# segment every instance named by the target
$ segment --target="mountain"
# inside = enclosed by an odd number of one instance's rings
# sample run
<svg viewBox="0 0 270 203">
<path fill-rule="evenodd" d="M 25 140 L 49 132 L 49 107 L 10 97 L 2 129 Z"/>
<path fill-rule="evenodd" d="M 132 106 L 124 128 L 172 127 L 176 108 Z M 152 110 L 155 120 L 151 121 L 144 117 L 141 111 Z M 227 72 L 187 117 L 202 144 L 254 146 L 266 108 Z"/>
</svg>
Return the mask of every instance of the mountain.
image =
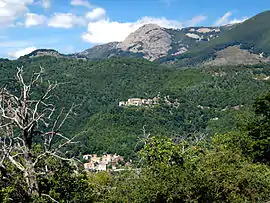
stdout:
<svg viewBox="0 0 270 203">
<path fill-rule="evenodd" d="M 111 58 L 109 57 L 116 55 L 113 53 L 117 48 L 118 43 L 116 42 L 112 42 L 107 44 L 101 45 L 99 45 L 92 48 L 86 50 L 82 52 L 73 54 L 76 58 L 83 58 L 92 59 L 96 59 Z"/>
<path fill-rule="evenodd" d="M 129 35 L 123 42 L 118 45 L 120 49 L 126 51 L 134 53 L 143 53 L 144 58 L 145 58 L 151 61 L 166 55 L 171 48 L 170 46 L 171 42 L 171 36 L 162 28 L 157 25 L 153 24 L 149 24 L 143 26 L 139 29 Z"/>
<path fill-rule="evenodd" d="M 180 66 L 204 64 L 202 65 L 220 65 L 229 64 L 233 65 L 244 64 L 251 64 L 266 63 L 270 62 L 270 25 L 268 21 L 270 18 L 270 10 L 257 15 L 242 23 L 217 27 L 194 27 L 179 29 L 170 29 L 162 28 L 156 25 L 151 24 L 145 25 L 129 35 L 123 42 L 115 43 L 113 47 L 107 48 L 109 44 L 101 45 L 102 49 L 97 50 L 97 46 L 88 50 L 89 55 L 84 55 L 91 59 L 92 52 L 100 55 L 100 58 L 108 58 L 108 51 L 111 57 L 112 53 L 115 55 L 120 55 L 121 51 L 125 53 L 140 53 L 139 57 L 143 57 L 152 61 L 156 60 L 163 63 L 174 63 Z"/>
<path fill-rule="evenodd" d="M 240 53 L 241 57 L 234 61 L 234 65 L 240 64 L 245 62 L 246 58 L 251 56 L 253 59 L 248 62 L 248 64 L 254 64 L 262 62 L 270 62 L 270 26 L 269 22 L 270 16 L 270 11 L 266 11 L 257 15 L 242 23 L 236 25 L 230 29 L 224 30 L 217 38 L 212 40 L 205 44 L 201 44 L 197 47 L 191 49 L 187 52 L 177 57 L 164 57 L 161 61 L 176 61 L 180 64 L 189 64 L 191 65 L 198 64 L 215 60 L 217 56 L 218 57 L 223 54 L 223 61 L 231 62 L 230 61 L 237 58 L 232 58 L 229 56 L 236 53 Z M 224 63 L 222 62 L 214 61 L 214 64 L 217 65 Z M 249 53 L 242 51 L 246 49 Z M 234 49 L 228 48 L 230 47 L 234 47 Z M 226 51 L 221 53 L 224 49 Z M 238 48 L 237 52 L 234 51 Z M 230 52 L 231 49 L 234 52 Z M 250 52 L 253 55 L 249 55 Z M 229 55 L 225 54 L 228 53 Z"/>
<path fill-rule="evenodd" d="M 67 55 L 62 54 L 57 51 L 53 49 L 38 49 L 34 51 L 29 54 L 26 55 L 21 57 L 22 58 L 32 58 L 44 56 L 62 57 L 67 57 Z"/>
<path fill-rule="evenodd" d="M 143 58 L 152 61 L 156 61 L 162 63 L 174 64 L 178 66 L 211 65 L 220 65 L 231 64 L 229 65 L 270 63 L 270 25 L 268 21 L 270 18 L 270 10 L 257 15 L 242 23 L 217 27 L 192 27 L 180 29 L 167 29 L 154 24 L 147 24 L 141 27 L 137 30 L 129 35 L 123 42 L 113 42 L 102 45 L 95 46 L 82 52 L 68 55 L 61 54 L 54 50 L 37 50 L 26 56 L 31 58 L 34 57 L 47 55 L 59 57 L 68 57 L 80 59 L 97 60 L 120 56 L 122 57 Z"/>
<path fill-rule="evenodd" d="M 153 61 L 168 55 L 175 56 L 179 55 L 185 52 L 191 48 L 197 46 L 213 39 L 219 36 L 226 28 L 210 27 L 195 27 L 180 29 L 166 29 L 154 24 L 146 24 L 134 32 L 129 35 L 123 42 L 114 42 L 102 45 L 99 45 L 79 53 L 73 54 L 76 58 L 99 59 L 103 59 L 108 58 L 112 56 L 125 56 L 142 57 L 151 61 Z"/>
<path fill-rule="evenodd" d="M 134 58 L 143 58 L 143 54 L 139 53 L 135 53 L 127 51 L 125 51 L 119 48 L 119 43 L 117 42 L 112 42 L 102 45 L 98 45 L 86 50 L 85 51 L 69 55 L 70 57 L 80 59 L 97 60 L 106 59 L 117 56 L 127 57 Z"/>
</svg>

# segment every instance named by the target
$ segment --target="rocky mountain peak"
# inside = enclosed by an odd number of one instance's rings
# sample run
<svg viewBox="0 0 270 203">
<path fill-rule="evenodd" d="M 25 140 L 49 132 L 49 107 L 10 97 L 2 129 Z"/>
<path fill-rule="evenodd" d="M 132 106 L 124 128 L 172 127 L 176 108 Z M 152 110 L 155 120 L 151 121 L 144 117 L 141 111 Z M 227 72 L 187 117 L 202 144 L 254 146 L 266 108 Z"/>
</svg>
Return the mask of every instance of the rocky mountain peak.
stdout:
<svg viewBox="0 0 270 203">
<path fill-rule="evenodd" d="M 46 56 L 62 57 L 65 55 L 59 53 L 58 51 L 51 49 L 38 49 L 34 51 L 27 55 L 25 56 L 31 58 L 35 57 Z"/>
<path fill-rule="evenodd" d="M 122 43 L 120 43 L 118 47 L 124 51 L 127 51 L 135 53 L 143 53 L 145 58 L 152 61 L 166 55 L 171 48 L 171 38 L 170 34 L 167 33 L 166 30 L 155 24 L 146 24 L 134 32 L 129 35 Z"/>
<path fill-rule="evenodd" d="M 139 28 L 137 31 L 144 30 L 160 29 L 163 29 L 161 27 L 156 24 L 150 23 L 148 24 L 146 24 Z"/>
</svg>

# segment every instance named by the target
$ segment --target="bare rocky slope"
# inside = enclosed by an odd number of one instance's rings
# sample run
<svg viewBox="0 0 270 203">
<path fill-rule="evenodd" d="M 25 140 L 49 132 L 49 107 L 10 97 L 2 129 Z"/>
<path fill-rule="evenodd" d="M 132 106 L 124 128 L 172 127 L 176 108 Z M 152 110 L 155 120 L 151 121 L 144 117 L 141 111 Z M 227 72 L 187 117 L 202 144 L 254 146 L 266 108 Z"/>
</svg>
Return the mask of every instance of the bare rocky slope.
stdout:
<svg viewBox="0 0 270 203">
<path fill-rule="evenodd" d="M 225 65 L 238 65 L 242 64 L 249 65 L 253 65 L 263 63 L 269 63 L 270 61 L 270 57 L 263 57 L 262 53 L 261 55 L 257 54 L 251 53 L 247 50 L 240 49 L 240 46 L 232 46 L 225 48 L 226 49 L 217 52 L 215 58 L 204 63 L 204 65 L 218 66 Z"/>
<path fill-rule="evenodd" d="M 163 28 L 155 24 L 146 24 L 134 32 L 129 35 L 123 42 L 114 42 L 102 45 L 99 45 L 79 53 L 72 55 L 78 58 L 97 59 L 101 59 L 108 58 L 112 56 L 123 56 L 142 57 L 151 61 L 157 60 L 157 59 L 168 56 L 175 56 L 180 55 L 192 48 L 216 38 L 225 28 L 211 27 L 195 27 L 180 29 L 169 29 Z"/>
<path fill-rule="evenodd" d="M 155 60 L 161 57 L 166 56 L 171 48 L 172 39 L 170 34 L 166 32 L 166 30 L 154 24 L 147 24 L 149 25 L 145 25 L 136 31 L 132 33 L 121 43 L 119 43 L 118 47 L 124 51 L 126 51 L 136 53 L 143 53 L 144 57 L 145 58 L 151 61 Z"/>
</svg>

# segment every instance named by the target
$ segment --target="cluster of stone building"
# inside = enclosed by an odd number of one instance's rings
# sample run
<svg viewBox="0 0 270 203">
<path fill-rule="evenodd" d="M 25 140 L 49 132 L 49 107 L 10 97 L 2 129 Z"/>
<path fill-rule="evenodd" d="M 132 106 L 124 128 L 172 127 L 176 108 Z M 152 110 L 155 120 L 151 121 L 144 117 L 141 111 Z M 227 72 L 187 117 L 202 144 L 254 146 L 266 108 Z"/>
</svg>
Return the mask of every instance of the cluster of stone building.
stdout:
<svg viewBox="0 0 270 203">
<path fill-rule="evenodd" d="M 88 154 L 83 156 L 83 159 L 88 161 L 88 162 L 84 164 L 84 166 L 85 170 L 90 171 L 108 171 L 109 169 L 116 170 L 120 162 L 124 163 L 124 157 L 121 156 L 116 154 L 106 154 L 100 157 L 96 154 L 90 155 L 92 154 Z"/>
<path fill-rule="evenodd" d="M 130 98 L 126 101 L 123 101 L 119 102 L 119 106 L 121 107 L 130 106 L 138 106 L 136 107 L 143 106 L 152 106 L 160 104 L 165 104 L 165 105 L 174 107 L 178 108 L 180 104 L 178 101 L 178 99 L 173 100 L 168 97 L 170 96 L 164 96 L 166 97 L 162 98 L 158 95 L 159 96 L 152 98 L 154 99 L 136 98 Z"/>
<path fill-rule="evenodd" d="M 127 106 L 150 106 L 159 104 L 159 98 L 157 97 L 152 98 L 154 99 L 147 99 L 135 98 L 131 98 L 127 100 L 129 101 L 120 101 L 119 104 L 120 107 Z"/>
</svg>

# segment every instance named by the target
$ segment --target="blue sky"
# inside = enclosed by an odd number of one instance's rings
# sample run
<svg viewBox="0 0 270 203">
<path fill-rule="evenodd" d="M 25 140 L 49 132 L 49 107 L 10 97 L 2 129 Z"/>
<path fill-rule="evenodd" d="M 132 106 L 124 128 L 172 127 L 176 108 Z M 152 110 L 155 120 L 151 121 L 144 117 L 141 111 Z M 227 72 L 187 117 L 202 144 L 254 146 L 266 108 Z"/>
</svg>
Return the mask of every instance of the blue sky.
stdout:
<svg viewBox="0 0 270 203">
<path fill-rule="evenodd" d="M 270 10 L 270 0 L 207 0 L 202 1 L 198 0 L 95 0 L 0 0 L 0 57 L 9 58 L 16 58 L 39 48 L 50 48 L 55 49 L 63 53 L 71 53 L 78 52 L 91 47 L 97 44 L 101 44 L 113 41 L 122 41 L 129 34 L 143 25 L 149 23 L 155 23 L 161 26 L 171 28 L 180 28 L 190 26 L 206 26 L 221 25 L 240 22 L 263 11 Z"/>
</svg>

